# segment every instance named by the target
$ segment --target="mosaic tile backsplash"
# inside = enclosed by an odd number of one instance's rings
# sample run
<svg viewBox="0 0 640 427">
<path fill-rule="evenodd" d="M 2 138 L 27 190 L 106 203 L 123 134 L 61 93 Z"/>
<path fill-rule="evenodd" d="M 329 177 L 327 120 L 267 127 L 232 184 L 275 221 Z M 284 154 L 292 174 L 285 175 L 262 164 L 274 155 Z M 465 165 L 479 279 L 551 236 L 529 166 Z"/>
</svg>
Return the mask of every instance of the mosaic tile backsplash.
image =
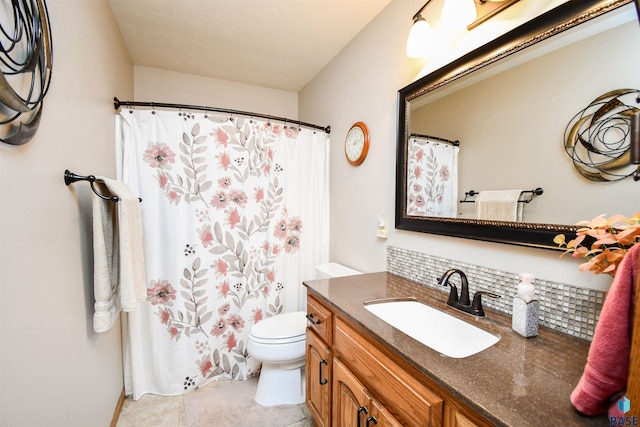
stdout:
<svg viewBox="0 0 640 427">
<path fill-rule="evenodd" d="M 502 298 L 483 298 L 483 306 L 497 310 L 511 316 L 512 312 L 512 303 L 519 281 L 519 272 L 506 272 L 399 248 L 387 246 L 387 271 L 419 283 L 442 291 L 446 297 L 450 289 L 437 285 L 441 275 L 450 268 L 456 268 L 462 270 L 468 278 L 471 297 L 478 290 L 490 291 L 499 294 Z M 539 303 L 539 324 L 566 334 L 591 341 L 605 298 L 605 292 L 577 287 L 541 279 L 536 277 L 534 283 Z M 459 278 L 454 275 L 454 283 Z"/>
</svg>

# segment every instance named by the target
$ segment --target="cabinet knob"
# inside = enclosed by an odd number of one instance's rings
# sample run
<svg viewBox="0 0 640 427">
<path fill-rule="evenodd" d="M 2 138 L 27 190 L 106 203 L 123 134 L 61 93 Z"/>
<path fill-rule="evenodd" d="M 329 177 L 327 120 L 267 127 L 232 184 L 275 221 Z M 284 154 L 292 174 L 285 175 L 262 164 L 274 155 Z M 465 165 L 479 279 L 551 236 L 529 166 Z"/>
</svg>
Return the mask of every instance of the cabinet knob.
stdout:
<svg viewBox="0 0 640 427">
<path fill-rule="evenodd" d="M 313 313 L 310 313 L 306 315 L 306 317 L 311 323 L 316 324 L 316 325 L 321 323 L 321 321 L 319 320 L 314 320 L 314 316 Z"/>
<path fill-rule="evenodd" d="M 324 365 L 328 365 L 328 364 L 327 360 L 323 359 L 319 362 L 319 383 L 320 385 L 324 385 L 328 383 L 328 379 L 326 378 L 327 377 L 323 378 L 322 370 L 322 366 Z"/>
<path fill-rule="evenodd" d="M 366 416 L 368 413 L 368 409 L 365 407 L 363 406 L 359 408 L 357 414 L 357 422 L 356 426 L 359 427 L 360 427 L 361 423 L 360 419 L 362 411 Z"/>
</svg>

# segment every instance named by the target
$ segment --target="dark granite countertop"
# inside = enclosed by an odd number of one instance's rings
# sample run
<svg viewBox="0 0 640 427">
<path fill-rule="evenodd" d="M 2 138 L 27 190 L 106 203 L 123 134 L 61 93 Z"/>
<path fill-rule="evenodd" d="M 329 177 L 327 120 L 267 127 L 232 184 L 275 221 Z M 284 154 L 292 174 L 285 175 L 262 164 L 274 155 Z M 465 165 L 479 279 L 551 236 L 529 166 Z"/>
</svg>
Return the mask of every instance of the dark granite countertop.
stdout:
<svg viewBox="0 0 640 427">
<path fill-rule="evenodd" d="M 318 297 L 340 315 L 363 328 L 383 344 L 426 375 L 439 383 L 454 396 L 497 425 L 512 426 L 609 426 L 607 416 L 585 417 L 576 412 L 568 399 L 583 371 L 590 343 L 543 327 L 539 327 L 539 336 L 526 339 L 511 330 L 511 317 L 485 307 L 486 318 L 478 318 L 458 311 L 446 305 L 447 294 L 386 272 L 381 272 L 340 278 L 304 281 L 309 293 Z M 500 337 L 500 341 L 489 349 L 463 359 L 454 359 L 442 355 L 394 328 L 365 309 L 362 303 L 367 300 L 399 297 L 412 297 L 475 325 Z"/>
</svg>

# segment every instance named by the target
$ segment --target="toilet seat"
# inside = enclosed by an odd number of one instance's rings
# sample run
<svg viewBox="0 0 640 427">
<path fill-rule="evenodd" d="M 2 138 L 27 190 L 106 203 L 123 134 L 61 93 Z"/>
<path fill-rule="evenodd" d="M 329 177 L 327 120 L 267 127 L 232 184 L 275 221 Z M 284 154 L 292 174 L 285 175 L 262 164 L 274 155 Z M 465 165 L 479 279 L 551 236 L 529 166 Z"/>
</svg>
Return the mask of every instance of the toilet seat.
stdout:
<svg viewBox="0 0 640 427">
<path fill-rule="evenodd" d="M 274 345 L 289 344 L 299 342 L 305 340 L 305 334 L 297 336 L 286 338 L 260 338 L 250 335 L 249 340 L 255 343 L 262 344 L 270 345 Z"/>
<path fill-rule="evenodd" d="M 277 345 L 282 344 L 293 343 L 305 340 L 306 328 L 306 312 L 300 311 L 281 314 L 266 319 L 256 324 L 252 327 L 249 339 L 257 343 Z"/>
</svg>

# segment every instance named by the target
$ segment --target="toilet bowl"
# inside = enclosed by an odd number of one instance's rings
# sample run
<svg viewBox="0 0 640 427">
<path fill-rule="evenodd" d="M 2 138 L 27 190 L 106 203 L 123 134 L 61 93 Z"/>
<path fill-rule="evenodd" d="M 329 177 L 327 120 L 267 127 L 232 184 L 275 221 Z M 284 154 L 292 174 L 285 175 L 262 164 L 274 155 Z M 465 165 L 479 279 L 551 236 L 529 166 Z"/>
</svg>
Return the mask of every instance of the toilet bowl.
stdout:
<svg viewBox="0 0 640 427">
<path fill-rule="evenodd" d="M 302 404 L 305 400 L 305 373 L 304 369 L 306 345 L 305 341 L 306 323 L 306 312 L 300 311 L 277 315 L 263 320 L 252 327 L 247 346 L 247 352 L 253 357 L 262 362 L 262 366 L 255 398 L 256 403 L 265 406 L 270 406 L 288 404 Z"/>
<path fill-rule="evenodd" d="M 256 392 L 255 401 L 262 406 L 271 406 L 287 404 L 302 404 L 305 400 L 305 361 L 306 343 L 305 339 L 306 327 L 306 311 L 300 311 L 276 315 L 263 320 L 252 327 L 247 344 L 247 350 L 248 354 L 263 363 Z M 352 275 L 361 273 L 336 263 L 319 265 L 316 270 L 319 279 Z"/>
</svg>

